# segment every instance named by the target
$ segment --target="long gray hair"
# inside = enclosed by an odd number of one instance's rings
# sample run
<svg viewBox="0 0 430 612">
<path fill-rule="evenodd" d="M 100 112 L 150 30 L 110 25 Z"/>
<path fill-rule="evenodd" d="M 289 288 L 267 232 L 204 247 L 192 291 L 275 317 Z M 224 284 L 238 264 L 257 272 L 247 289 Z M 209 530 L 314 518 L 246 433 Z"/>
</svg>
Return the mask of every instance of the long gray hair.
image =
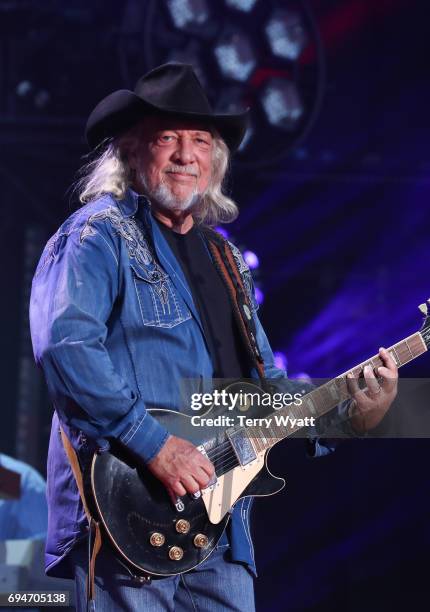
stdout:
<svg viewBox="0 0 430 612">
<path fill-rule="evenodd" d="M 81 177 L 77 182 L 75 188 L 79 196 L 79 200 L 84 204 L 106 193 L 110 193 L 119 199 L 123 198 L 128 187 L 133 185 L 133 172 L 128 163 L 128 153 L 139 145 L 142 124 L 138 124 L 123 135 L 115 139 L 104 147 L 99 155 L 94 159 L 82 167 L 79 173 Z M 223 193 L 223 185 L 229 165 L 230 154 L 227 146 L 218 133 L 213 132 L 212 172 L 209 184 L 193 214 L 196 221 L 208 225 L 232 222 L 238 216 L 238 208 L 234 201 Z"/>
</svg>

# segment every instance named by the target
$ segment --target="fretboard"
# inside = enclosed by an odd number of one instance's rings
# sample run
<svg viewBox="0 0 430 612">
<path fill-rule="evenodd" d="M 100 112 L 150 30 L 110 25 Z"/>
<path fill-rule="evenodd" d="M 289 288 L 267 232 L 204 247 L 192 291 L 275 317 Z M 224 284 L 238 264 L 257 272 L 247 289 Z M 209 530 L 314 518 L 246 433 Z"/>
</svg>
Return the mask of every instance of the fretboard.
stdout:
<svg viewBox="0 0 430 612">
<path fill-rule="evenodd" d="M 302 397 L 300 405 L 293 405 L 277 410 L 272 414 L 281 417 L 290 417 L 288 424 L 276 423 L 278 419 L 272 418 L 270 426 L 254 427 L 246 428 L 247 436 L 251 438 L 257 451 L 268 449 L 281 440 L 292 435 L 304 427 L 303 422 L 312 417 L 318 418 L 328 412 L 341 402 L 350 398 L 347 383 L 347 377 L 350 373 L 356 378 L 362 377 L 364 368 L 367 364 L 374 370 L 383 365 L 380 355 L 375 355 L 356 366 L 308 393 Z M 387 349 L 397 366 L 401 367 L 427 351 L 427 347 L 419 331 Z M 297 419 L 296 425 L 292 425 L 291 419 Z"/>
</svg>

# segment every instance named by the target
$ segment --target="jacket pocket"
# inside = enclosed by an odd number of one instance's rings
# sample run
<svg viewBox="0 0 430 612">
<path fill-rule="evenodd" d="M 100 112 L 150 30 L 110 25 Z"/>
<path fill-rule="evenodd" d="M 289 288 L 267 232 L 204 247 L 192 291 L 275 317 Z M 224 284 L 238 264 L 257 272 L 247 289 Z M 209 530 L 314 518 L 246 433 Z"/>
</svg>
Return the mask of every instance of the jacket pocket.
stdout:
<svg viewBox="0 0 430 612">
<path fill-rule="evenodd" d="M 161 268 L 157 267 L 145 268 L 132 264 L 131 270 L 136 291 L 142 318 L 144 326 L 171 328 L 191 318 L 191 313 L 186 305 L 178 294 L 170 278 Z"/>
</svg>

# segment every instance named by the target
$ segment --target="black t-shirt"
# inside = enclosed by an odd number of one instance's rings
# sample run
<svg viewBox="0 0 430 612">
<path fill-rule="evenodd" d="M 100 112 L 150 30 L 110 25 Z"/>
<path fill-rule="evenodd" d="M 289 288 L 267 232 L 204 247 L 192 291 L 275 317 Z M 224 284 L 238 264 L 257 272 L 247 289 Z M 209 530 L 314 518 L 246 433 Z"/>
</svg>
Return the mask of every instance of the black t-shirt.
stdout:
<svg viewBox="0 0 430 612">
<path fill-rule="evenodd" d="M 185 234 L 179 234 L 157 220 L 159 226 L 175 256 L 180 264 L 191 290 L 194 302 L 201 319 L 207 344 L 212 360 L 214 371 L 213 378 L 237 378 L 250 376 L 249 360 L 234 317 L 232 306 L 227 289 L 219 273 L 213 263 L 204 241 L 204 236 L 195 225 Z"/>
</svg>

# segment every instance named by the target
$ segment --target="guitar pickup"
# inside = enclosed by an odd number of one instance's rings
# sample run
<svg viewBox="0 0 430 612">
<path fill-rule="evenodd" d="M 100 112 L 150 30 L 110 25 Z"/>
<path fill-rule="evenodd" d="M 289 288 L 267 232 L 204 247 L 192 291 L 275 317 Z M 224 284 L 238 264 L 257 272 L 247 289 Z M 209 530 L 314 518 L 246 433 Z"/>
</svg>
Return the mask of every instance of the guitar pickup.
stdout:
<svg viewBox="0 0 430 612">
<path fill-rule="evenodd" d="M 247 436 L 242 430 L 236 430 L 238 431 L 227 432 L 228 437 L 238 460 L 241 466 L 244 466 L 253 461 L 257 458 L 256 453 L 250 439 Z"/>
</svg>

